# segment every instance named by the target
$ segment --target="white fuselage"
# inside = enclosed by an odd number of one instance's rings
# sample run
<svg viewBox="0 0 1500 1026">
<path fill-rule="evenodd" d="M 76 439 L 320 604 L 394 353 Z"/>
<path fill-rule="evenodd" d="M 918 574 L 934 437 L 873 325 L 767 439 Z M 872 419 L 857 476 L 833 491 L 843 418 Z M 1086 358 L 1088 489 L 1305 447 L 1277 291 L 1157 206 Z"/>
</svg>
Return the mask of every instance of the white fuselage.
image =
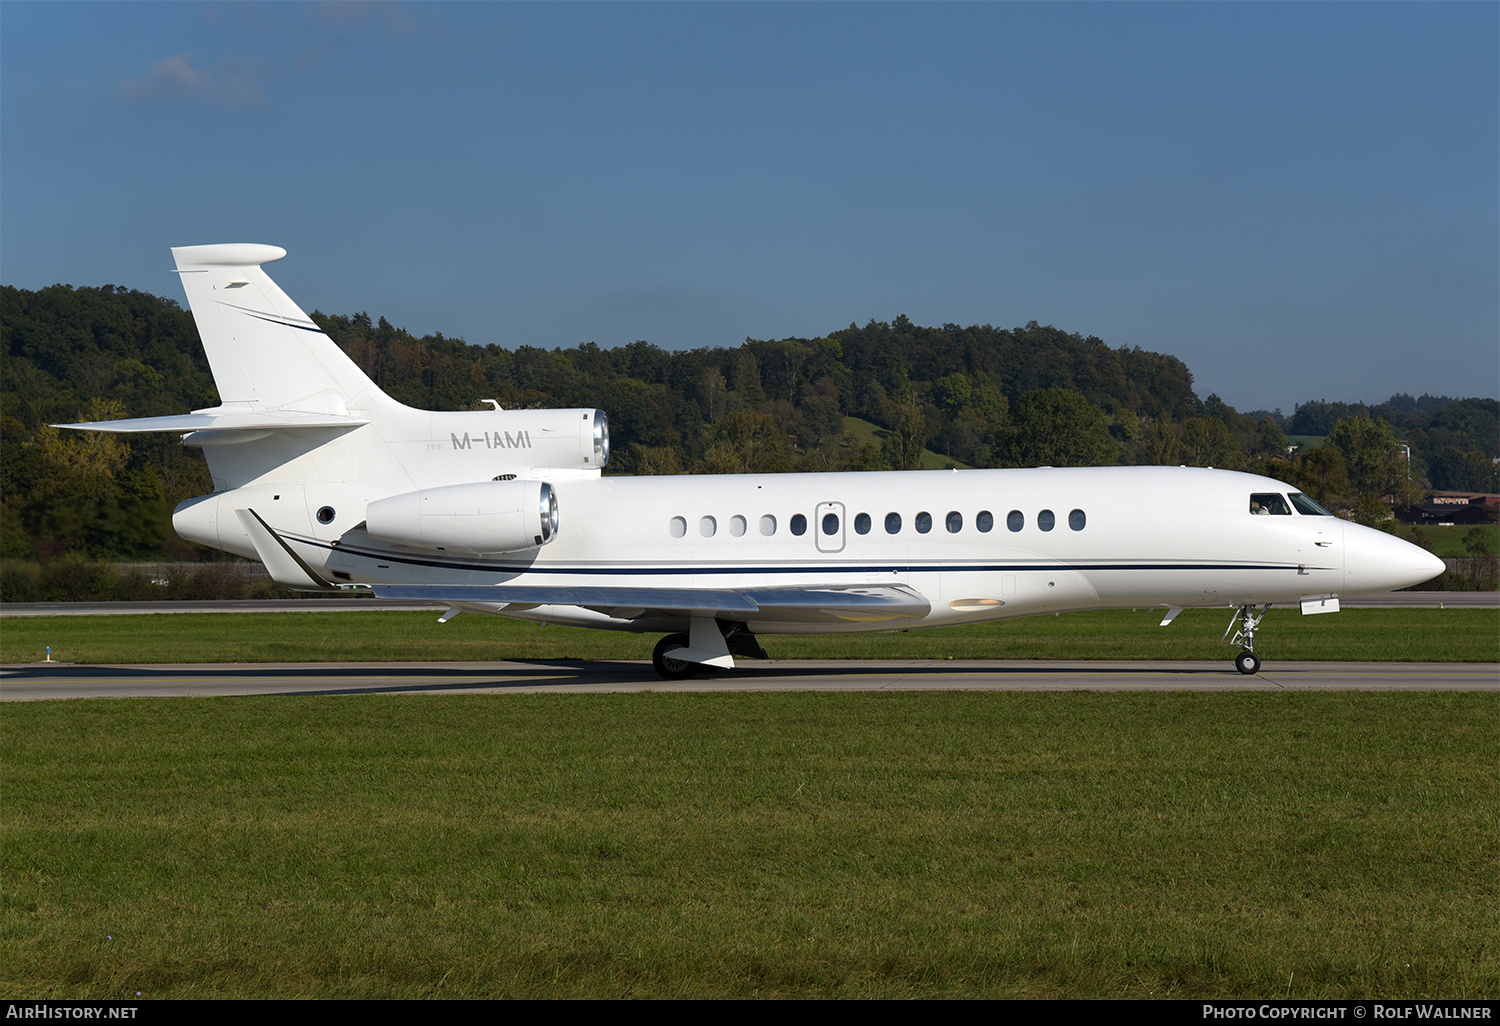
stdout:
<svg viewBox="0 0 1500 1026">
<path fill-rule="evenodd" d="M 555 483 L 561 513 L 558 537 L 533 553 L 485 556 L 380 542 L 346 526 L 360 514 L 348 509 L 324 526 L 311 513 L 327 503 L 357 501 L 337 486 L 307 483 L 296 505 L 225 493 L 221 505 L 253 502 L 308 563 L 335 580 L 351 584 L 544 585 L 721 588 L 904 585 L 926 597 L 931 608 L 920 616 L 829 622 L 742 617 L 756 633 L 907 629 L 1083 609 L 1250 605 L 1344 596 L 1405 586 L 1433 576 L 1431 556 L 1386 534 L 1326 516 L 1251 514 L 1251 494 L 1296 490 L 1260 476 L 1196 468 L 1118 467 L 1114 468 L 658 477 L 586 477 Z M 623 618 L 579 607 L 462 604 L 466 608 L 536 619 L 633 630 L 680 629 L 685 617 Z"/>
</svg>

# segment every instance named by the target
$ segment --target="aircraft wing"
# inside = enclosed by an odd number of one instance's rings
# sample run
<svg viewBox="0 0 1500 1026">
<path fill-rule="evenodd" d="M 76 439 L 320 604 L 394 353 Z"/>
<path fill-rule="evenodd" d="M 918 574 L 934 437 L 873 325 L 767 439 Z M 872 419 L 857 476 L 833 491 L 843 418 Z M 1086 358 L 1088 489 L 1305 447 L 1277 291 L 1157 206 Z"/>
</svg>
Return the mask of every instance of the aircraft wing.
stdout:
<svg viewBox="0 0 1500 1026">
<path fill-rule="evenodd" d="M 737 620 L 774 620 L 780 622 L 867 623 L 924 616 L 931 609 L 927 598 L 905 585 L 829 586 L 728 589 L 629 587 L 570 587 L 541 585 L 446 586 L 442 585 L 376 585 L 372 588 L 379 598 L 423 600 L 451 604 L 466 603 L 580 606 L 631 620 L 649 611 L 723 616 Z"/>
<path fill-rule="evenodd" d="M 801 622 L 878 622 L 882 620 L 920 618 L 930 612 L 931 603 L 916 590 L 904 585 L 866 585 L 842 587 L 785 587 L 747 590 L 744 594 L 758 604 L 762 619 Z"/>
</svg>

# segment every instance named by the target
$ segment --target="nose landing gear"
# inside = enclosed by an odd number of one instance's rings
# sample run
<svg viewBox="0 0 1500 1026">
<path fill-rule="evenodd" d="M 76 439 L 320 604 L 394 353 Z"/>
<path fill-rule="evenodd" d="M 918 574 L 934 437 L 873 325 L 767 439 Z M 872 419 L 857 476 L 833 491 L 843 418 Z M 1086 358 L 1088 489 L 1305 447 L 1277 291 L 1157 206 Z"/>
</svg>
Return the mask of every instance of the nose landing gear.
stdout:
<svg viewBox="0 0 1500 1026">
<path fill-rule="evenodd" d="M 1239 623 L 1239 630 L 1234 633 L 1231 644 L 1243 644 L 1244 648 L 1235 658 L 1234 662 L 1237 670 L 1243 675 L 1254 675 L 1261 669 L 1261 659 L 1253 652 L 1254 634 L 1270 605 L 1261 606 L 1258 614 L 1252 605 L 1241 606 L 1236 612 L 1224 634 L 1226 639 Z"/>
</svg>

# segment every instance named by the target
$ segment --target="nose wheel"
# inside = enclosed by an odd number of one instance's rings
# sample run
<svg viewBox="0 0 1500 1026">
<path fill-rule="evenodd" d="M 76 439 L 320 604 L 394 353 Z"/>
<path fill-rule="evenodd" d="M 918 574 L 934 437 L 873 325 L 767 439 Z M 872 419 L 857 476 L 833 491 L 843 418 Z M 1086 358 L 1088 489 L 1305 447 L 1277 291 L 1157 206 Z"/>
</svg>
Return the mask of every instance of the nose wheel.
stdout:
<svg viewBox="0 0 1500 1026">
<path fill-rule="evenodd" d="M 1244 648 L 1234 659 L 1236 670 L 1245 675 L 1253 675 L 1259 672 L 1262 664 L 1260 658 L 1253 652 L 1254 634 L 1269 607 L 1267 603 L 1256 612 L 1254 606 L 1246 605 L 1237 610 L 1224 634 L 1224 638 L 1229 638 L 1230 632 L 1235 630 L 1231 644 L 1243 644 Z"/>
</svg>

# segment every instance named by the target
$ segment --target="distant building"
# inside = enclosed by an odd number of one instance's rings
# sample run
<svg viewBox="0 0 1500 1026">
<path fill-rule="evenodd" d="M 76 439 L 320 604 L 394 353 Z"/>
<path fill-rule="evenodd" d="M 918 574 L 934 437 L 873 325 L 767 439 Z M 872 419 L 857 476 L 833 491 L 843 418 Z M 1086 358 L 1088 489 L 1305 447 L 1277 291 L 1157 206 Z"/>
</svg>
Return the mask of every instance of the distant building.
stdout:
<svg viewBox="0 0 1500 1026">
<path fill-rule="evenodd" d="M 1461 525 L 1490 523 L 1500 519 L 1500 494 L 1454 491 L 1435 491 L 1430 493 L 1421 505 L 1413 509 L 1403 518 L 1406 522 L 1424 525 L 1448 524 Z"/>
</svg>

